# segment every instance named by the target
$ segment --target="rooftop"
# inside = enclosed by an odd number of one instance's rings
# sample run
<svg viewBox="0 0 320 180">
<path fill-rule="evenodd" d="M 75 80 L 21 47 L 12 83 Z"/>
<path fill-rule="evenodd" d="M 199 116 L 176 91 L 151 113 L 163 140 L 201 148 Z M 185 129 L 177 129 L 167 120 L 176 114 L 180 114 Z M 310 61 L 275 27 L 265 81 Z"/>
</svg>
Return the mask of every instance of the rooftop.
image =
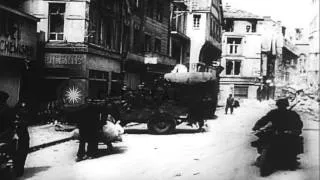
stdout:
<svg viewBox="0 0 320 180">
<path fill-rule="evenodd" d="M 223 9 L 224 10 L 223 14 L 224 12 L 224 18 L 228 18 L 241 19 L 252 19 L 263 20 L 263 17 L 261 17 L 252 13 L 242 10 L 238 9 L 233 9 L 229 7 L 231 6 L 228 6 Z"/>
</svg>

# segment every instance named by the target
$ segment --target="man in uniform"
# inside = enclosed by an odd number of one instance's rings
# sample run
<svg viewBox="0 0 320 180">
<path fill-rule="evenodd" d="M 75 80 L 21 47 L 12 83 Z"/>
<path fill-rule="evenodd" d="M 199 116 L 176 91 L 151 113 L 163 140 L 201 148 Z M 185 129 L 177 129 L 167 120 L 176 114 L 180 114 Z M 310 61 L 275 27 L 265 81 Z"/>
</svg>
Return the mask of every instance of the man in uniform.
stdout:
<svg viewBox="0 0 320 180">
<path fill-rule="evenodd" d="M 280 99 L 276 101 L 277 109 L 272 110 L 263 117 L 256 122 L 253 128 L 254 131 L 258 130 L 270 123 L 272 128 L 278 133 L 283 134 L 283 136 L 280 136 L 276 139 L 274 139 L 274 143 L 277 148 L 277 154 L 285 155 L 287 157 L 280 157 L 285 158 L 285 162 L 290 169 L 295 169 L 297 165 L 296 156 L 302 152 L 301 147 L 302 143 L 299 136 L 302 132 L 303 123 L 300 118 L 298 114 L 290 109 L 288 109 L 289 103 L 287 99 Z"/>
<path fill-rule="evenodd" d="M 229 94 L 229 97 L 227 98 L 225 110 L 225 114 L 227 114 L 229 107 L 232 115 L 233 112 L 233 108 L 234 98 L 233 99 L 232 94 Z"/>
</svg>

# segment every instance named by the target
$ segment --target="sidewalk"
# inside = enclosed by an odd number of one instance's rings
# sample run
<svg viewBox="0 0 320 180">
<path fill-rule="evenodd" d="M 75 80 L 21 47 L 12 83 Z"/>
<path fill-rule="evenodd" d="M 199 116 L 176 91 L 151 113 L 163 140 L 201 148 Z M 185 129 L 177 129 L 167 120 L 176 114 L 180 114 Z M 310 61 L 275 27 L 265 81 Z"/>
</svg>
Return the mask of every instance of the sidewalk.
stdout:
<svg viewBox="0 0 320 180">
<path fill-rule="evenodd" d="M 30 147 L 29 152 L 33 152 L 45 147 L 53 145 L 67 141 L 72 139 L 72 132 L 58 131 L 55 130 L 55 126 L 52 124 L 46 124 L 48 125 L 29 126 L 28 129 L 30 137 Z"/>
</svg>

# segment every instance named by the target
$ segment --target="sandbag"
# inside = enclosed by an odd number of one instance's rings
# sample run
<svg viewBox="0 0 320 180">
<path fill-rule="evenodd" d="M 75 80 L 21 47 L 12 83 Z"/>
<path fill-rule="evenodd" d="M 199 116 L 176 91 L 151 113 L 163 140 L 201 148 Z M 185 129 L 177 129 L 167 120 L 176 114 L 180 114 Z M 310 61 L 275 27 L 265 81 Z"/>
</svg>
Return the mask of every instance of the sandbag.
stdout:
<svg viewBox="0 0 320 180">
<path fill-rule="evenodd" d="M 109 121 L 107 121 L 106 125 L 103 126 L 102 131 L 102 135 L 103 141 L 120 141 L 123 139 L 119 136 L 124 133 L 124 129 L 121 127 L 119 123 L 117 123 L 115 124 Z"/>
</svg>

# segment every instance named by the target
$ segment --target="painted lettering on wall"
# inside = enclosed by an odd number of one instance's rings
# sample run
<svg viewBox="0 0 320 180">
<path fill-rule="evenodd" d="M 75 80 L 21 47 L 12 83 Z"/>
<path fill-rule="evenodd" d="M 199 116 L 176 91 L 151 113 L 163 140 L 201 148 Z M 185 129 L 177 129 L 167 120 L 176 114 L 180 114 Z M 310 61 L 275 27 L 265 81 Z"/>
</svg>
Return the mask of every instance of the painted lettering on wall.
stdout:
<svg viewBox="0 0 320 180">
<path fill-rule="evenodd" d="M 52 53 L 49 53 L 45 54 L 45 64 L 50 66 L 59 65 L 81 65 L 83 62 L 85 58 L 85 55 L 83 54 L 64 54 Z"/>
<path fill-rule="evenodd" d="M 5 37 L 0 37 L 0 55 L 5 56 L 20 58 L 29 58 L 33 56 L 33 54 L 34 50 L 32 46 L 27 45 L 20 41 L 16 40 L 11 40 Z"/>
</svg>

